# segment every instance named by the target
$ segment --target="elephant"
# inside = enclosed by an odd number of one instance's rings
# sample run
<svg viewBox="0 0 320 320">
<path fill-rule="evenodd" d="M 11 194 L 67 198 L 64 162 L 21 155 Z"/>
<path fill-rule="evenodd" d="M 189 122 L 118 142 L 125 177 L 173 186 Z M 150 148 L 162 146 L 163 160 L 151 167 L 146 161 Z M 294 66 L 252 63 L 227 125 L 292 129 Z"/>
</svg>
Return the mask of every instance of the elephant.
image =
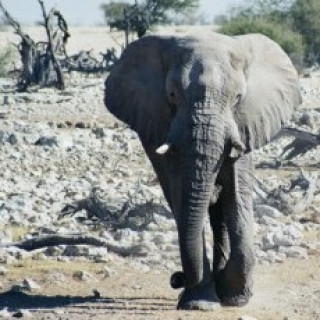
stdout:
<svg viewBox="0 0 320 320">
<path fill-rule="evenodd" d="M 240 306 L 247 304 L 252 294 L 252 272 L 255 262 L 253 246 L 253 170 L 252 151 L 268 143 L 280 130 L 282 126 L 291 116 L 294 110 L 301 102 L 297 72 L 285 52 L 274 41 L 260 34 L 252 34 L 233 37 L 213 32 L 183 36 L 166 36 L 148 35 L 133 42 L 126 48 L 105 81 L 104 103 L 110 112 L 136 132 L 157 176 L 165 197 L 177 224 L 182 271 L 174 273 L 171 278 L 171 287 L 183 288 L 176 308 L 187 310 L 211 310 L 221 305 Z M 213 261 L 211 266 L 206 251 L 204 224 L 209 220 L 213 235 Z"/>
</svg>

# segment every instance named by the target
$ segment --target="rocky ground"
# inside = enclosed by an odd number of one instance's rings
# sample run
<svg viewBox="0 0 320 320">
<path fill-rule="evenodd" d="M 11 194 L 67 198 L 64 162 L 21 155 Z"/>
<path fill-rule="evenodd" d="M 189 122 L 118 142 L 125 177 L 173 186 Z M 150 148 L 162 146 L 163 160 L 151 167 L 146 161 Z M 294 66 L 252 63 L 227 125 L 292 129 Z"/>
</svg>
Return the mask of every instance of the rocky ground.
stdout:
<svg viewBox="0 0 320 320">
<path fill-rule="evenodd" d="M 108 114 L 103 105 L 103 86 L 106 75 L 90 76 L 72 73 L 67 76 L 67 89 L 61 92 L 54 89 L 32 89 L 26 93 L 16 93 L 14 79 L 0 79 L 0 244 L 49 235 L 94 235 L 108 243 L 107 248 L 84 245 L 63 245 L 47 247 L 30 252 L 12 247 L 0 249 L 0 317 L 22 316 L 43 319 L 103 318 L 106 313 L 111 319 L 205 319 L 213 316 L 205 313 L 186 313 L 174 311 L 178 294 L 169 288 L 168 280 L 171 273 L 180 269 L 177 236 L 174 223 L 150 165 L 135 134 Z M 281 152 L 294 139 L 286 135 L 254 153 L 256 169 L 255 207 L 255 247 L 258 266 L 255 271 L 255 295 L 249 306 L 242 309 L 223 308 L 215 313 L 216 319 L 320 319 L 320 240 L 320 176 L 319 169 L 320 147 L 315 148 L 286 162 Z M 315 70 L 300 80 L 304 103 L 295 114 L 291 126 L 316 134 L 320 134 L 320 72 Z M 306 197 L 310 196 L 310 202 L 302 211 L 294 210 Z M 265 165 L 281 160 L 283 165 L 277 169 Z M 316 190 L 310 195 L 306 193 L 311 185 Z M 276 198 L 284 190 L 285 198 Z M 300 182 L 292 188 L 293 180 Z"/>
</svg>

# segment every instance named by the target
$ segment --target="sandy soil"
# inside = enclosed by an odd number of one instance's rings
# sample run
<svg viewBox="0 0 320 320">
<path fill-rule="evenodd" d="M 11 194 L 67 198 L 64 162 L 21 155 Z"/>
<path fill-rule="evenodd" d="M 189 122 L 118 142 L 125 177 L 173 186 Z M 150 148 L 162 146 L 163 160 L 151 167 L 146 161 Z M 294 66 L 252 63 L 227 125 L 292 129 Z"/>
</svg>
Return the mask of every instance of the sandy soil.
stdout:
<svg viewBox="0 0 320 320">
<path fill-rule="evenodd" d="M 118 258 L 108 264 L 108 267 L 116 269 L 116 274 L 106 279 L 100 272 L 104 265 L 81 262 L 53 262 L 29 261 L 10 266 L 9 272 L 3 282 L 0 297 L 0 309 L 4 307 L 13 308 L 19 307 L 31 311 L 35 319 L 121 319 L 133 320 L 144 319 L 204 319 L 222 319 L 226 320 L 237 319 L 245 315 L 258 319 L 272 320 L 279 319 L 320 319 L 320 263 L 319 256 L 315 256 L 307 260 L 299 260 L 289 259 L 284 264 L 264 265 L 259 265 L 255 268 L 254 281 L 254 296 L 247 306 L 240 308 L 220 308 L 212 312 L 184 312 L 175 310 L 178 293 L 169 287 L 169 273 L 157 269 L 145 272 L 135 268 L 133 262 Z M 41 289 L 31 294 L 21 293 L 11 293 L 7 291 L 11 285 L 26 276 L 37 281 Z M 80 281 L 72 277 L 73 272 L 84 269 L 88 270 L 93 277 L 88 281 Z M 94 296 L 93 290 L 97 290 L 102 295 L 98 298 Z"/>
</svg>

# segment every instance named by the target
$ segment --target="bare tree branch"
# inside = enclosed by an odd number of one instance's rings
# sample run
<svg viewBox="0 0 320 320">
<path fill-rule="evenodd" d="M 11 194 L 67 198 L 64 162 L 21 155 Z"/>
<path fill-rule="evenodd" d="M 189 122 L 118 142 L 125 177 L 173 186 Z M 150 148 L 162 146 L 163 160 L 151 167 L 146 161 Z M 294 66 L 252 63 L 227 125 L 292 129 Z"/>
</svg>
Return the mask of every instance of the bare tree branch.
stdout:
<svg viewBox="0 0 320 320">
<path fill-rule="evenodd" d="M 16 33 L 27 43 L 31 46 L 31 45 L 35 45 L 33 41 L 27 34 L 23 33 L 22 29 L 20 25 L 9 13 L 5 8 L 3 5 L 2 1 L 0 0 L 0 8 L 2 11 L 8 23 L 14 28 Z"/>
<path fill-rule="evenodd" d="M 43 16 L 44 22 L 44 27 L 45 27 L 48 39 L 48 50 L 50 53 L 52 63 L 57 75 L 58 84 L 58 88 L 62 90 L 65 88 L 64 79 L 59 63 L 57 61 L 53 44 L 52 30 L 50 30 L 50 21 L 56 13 L 56 11 L 54 8 L 50 10 L 49 14 L 47 15 L 45 7 L 43 0 L 38 0 L 39 4 L 40 4 Z"/>
</svg>

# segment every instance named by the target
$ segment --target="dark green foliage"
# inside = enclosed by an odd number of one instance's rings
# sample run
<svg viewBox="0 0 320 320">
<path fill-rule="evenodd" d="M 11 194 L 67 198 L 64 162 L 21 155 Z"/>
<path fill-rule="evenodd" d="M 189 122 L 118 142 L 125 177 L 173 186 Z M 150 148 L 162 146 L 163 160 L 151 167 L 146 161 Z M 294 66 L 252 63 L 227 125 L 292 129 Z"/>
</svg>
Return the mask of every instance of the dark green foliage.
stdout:
<svg viewBox="0 0 320 320">
<path fill-rule="evenodd" d="M 302 36 L 298 33 L 293 31 L 285 24 L 275 21 L 270 21 L 269 19 L 262 17 L 253 17 L 249 18 L 247 17 L 242 16 L 235 18 L 226 23 L 220 28 L 220 32 L 230 35 L 238 35 L 252 33 L 260 33 L 265 35 L 277 42 L 290 57 L 296 62 L 300 62 L 303 57 L 304 51 L 303 40 Z"/>
<path fill-rule="evenodd" d="M 135 32 L 139 37 L 143 36 L 152 25 L 167 23 L 171 21 L 170 16 L 173 13 L 182 13 L 187 12 L 199 6 L 199 0 L 145 0 L 141 1 L 137 1 L 132 5 L 126 2 L 121 2 L 117 3 L 112 1 L 107 4 L 103 4 L 101 7 L 104 13 L 107 24 L 112 28 L 128 32 Z"/>
<path fill-rule="evenodd" d="M 304 38 L 306 46 L 306 50 L 305 59 L 308 64 L 312 64 L 316 62 L 320 64 L 320 0 L 296 0 L 291 10 L 293 21 L 294 28 L 302 34 Z"/>
<path fill-rule="evenodd" d="M 109 25 L 115 23 L 115 21 L 120 20 L 118 19 L 123 19 L 124 10 L 128 9 L 130 6 L 130 4 L 126 2 L 117 2 L 111 1 L 107 4 L 103 4 L 102 3 L 101 8 L 103 11 L 106 23 Z"/>
<path fill-rule="evenodd" d="M 248 0 L 241 6 L 233 8 L 227 20 L 222 25 L 220 31 L 225 34 L 234 35 L 258 32 L 264 34 L 280 44 L 296 64 L 302 64 L 303 61 L 309 65 L 316 62 L 320 63 L 320 0 Z"/>
</svg>

